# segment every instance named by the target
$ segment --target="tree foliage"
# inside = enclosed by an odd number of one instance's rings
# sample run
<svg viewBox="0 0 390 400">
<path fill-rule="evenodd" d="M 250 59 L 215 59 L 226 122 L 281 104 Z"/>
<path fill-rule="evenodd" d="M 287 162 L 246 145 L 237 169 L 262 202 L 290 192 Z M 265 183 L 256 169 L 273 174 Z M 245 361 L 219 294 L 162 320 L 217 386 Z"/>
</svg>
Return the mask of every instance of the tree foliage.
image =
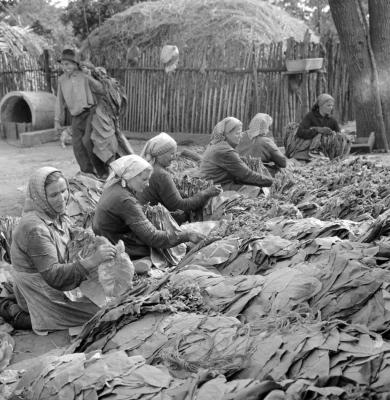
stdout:
<svg viewBox="0 0 390 400">
<path fill-rule="evenodd" d="M 328 4 L 328 0 L 268 0 L 269 2 L 282 8 L 297 18 L 304 20 L 317 34 L 327 33 L 329 31 L 335 32 L 335 29 Z"/>
<path fill-rule="evenodd" d="M 69 2 L 62 16 L 62 20 L 66 23 L 72 22 L 74 34 L 81 40 L 85 39 L 91 31 L 97 27 L 105 20 L 109 18 L 113 15 L 124 10 L 138 1 L 135 0 L 74 0 Z"/>
<path fill-rule="evenodd" d="M 74 45 L 74 38 L 70 23 L 65 25 L 61 19 L 62 10 L 54 6 L 50 0 L 0 0 L 2 5 L 4 5 L 3 17 L 9 25 L 18 25 L 31 28 L 33 32 L 43 37 L 51 48 L 59 51 L 63 46 L 70 45 Z"/>
</svg>

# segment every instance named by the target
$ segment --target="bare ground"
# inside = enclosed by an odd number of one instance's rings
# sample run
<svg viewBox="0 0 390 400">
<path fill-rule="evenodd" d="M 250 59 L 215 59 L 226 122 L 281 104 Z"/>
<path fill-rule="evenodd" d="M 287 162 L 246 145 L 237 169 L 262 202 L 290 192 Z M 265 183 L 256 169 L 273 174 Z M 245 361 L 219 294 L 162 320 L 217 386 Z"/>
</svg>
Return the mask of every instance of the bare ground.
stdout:
<svg viewBox="0 0 390 400">
<path fill-rule="evenodd" d="M 64 149 L 56 142 L 48 143 L 43 145 L 30 148 L 24 148 L 19 146 L 17 142 L 12 142 L 0 141 L 0 172 L 1 170 L 0 179 L 1 194 L 0 201 L 0 216 L 8 215 L 13 216 L 20 216 L 22 211 L 25 195 L 26 186 L 31 173 L 36 169 L 43 166 L 52 166 L 62 170 L 67 177 L 75 175 L 79 169 L 77 164 L 74 158 L 72 148 L 68 147 Z M 144 142 L 140 141 L 132 141 L 131 144 L 135 151 L 140 151 Z"/>
</svg>

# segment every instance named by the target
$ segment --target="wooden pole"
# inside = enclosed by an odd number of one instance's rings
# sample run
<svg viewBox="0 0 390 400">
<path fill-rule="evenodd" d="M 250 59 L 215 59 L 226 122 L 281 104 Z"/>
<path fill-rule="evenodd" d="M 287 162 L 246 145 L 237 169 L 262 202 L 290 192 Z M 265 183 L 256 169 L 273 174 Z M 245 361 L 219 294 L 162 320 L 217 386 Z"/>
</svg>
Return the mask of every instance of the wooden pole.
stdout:
<svg viewBox="0 0 390 400">
<path fill-rule="evenodd" d="M 50 58 L 49 52 L 48 49 L 45 49 L 43 53 L 44 59 L 44 72 L 46 87 L 46 89 L 48 92 L 52 92 L 51 77 Z"/>
</svg>

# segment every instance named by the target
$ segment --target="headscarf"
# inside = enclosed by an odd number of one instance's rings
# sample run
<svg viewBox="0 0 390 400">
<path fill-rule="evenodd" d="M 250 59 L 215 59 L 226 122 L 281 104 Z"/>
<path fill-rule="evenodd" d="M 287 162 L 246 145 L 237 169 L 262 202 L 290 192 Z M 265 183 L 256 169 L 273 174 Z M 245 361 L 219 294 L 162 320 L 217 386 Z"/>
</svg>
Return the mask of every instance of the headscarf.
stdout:
<svg viewBox="0 0 390 400">
<path fill-rule="evenodd" d="M 118 182 L 121 182 L 123 188 L 126 186 L 126 181 L 138 175 L 142 172 L 147 169 L 152 169 L 152 167 L 149 162 L 148 162 L 141 157 L 135 154 L 131 155 L 124 156 L 114 161 L 110 164 L 111 172 L 106 181 L 105 188 L 109 187 L 113 185 Z"/>
<path fill-rule="evenodd" d="M 47 216 L 52 219 L 56 219 L 59 215 L 51 206 L 48 201 L 46 195 L 45 184 L 48 176 L 55 172 L 62 172 L 57 169 L 52 167 L 42 167 L 35 171 L 31 177 L 28 184 L 27 195 L 23 211 L 25 213 L 33 211 L 36 211 Z M 66 181 L 66 182 L 68 186 L 68 182 Z"/>
<path fill-rule="evenodd" d="M 272 117 L 270 115 L 263 113 L 259 113 L 255 115 L 255 116 L 251 121 L 249 125 L 249 128 L 247 132 L 250 139 L 252 139 L 257 136 L 266 136 L 269 130 L 269 127 L 272 125 L 273 121 Z"/>
<path fill-rule="evenodd" d="M 334 102 L 336 101 L 334 99 L 330 94 L 324 93 L 317 97 L 316 104 L 320 107 L 328 101 L 330 100 Z"/>
<path fill-rule="evenodd" d="M 220 142 L 225 141 L 226 138 L 225 135 L 230 132 L 235 128 L 238 126 L 242 126 L 242 122 L 236 118 L 232 117 L 227 117 L 221 121 L 216 124 L 212 132 L 211 141 L 210 139 L 210 144 L 215 144 Z"/>
<path fill-rule="evenodd" d="M 175 140 L 169 135 L 163 132 L 158 135 L 147 141 L 141 153 L 141 157 L 145 158 L 153 166 L 157 157 L 171 150 L 177 150 L 177 144 Z"/>
</svg>

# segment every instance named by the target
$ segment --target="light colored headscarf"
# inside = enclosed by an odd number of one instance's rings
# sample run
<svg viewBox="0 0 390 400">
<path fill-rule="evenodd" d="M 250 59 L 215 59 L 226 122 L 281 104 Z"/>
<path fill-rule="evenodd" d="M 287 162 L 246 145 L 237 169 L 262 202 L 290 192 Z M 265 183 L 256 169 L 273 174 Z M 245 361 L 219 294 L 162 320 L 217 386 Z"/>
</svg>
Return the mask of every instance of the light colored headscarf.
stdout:
<svg viewBox="0 0 390 400">
<path fill-rule="evenodd" d="M 324 93 L 317 97 L 316 104 L 320 107 L 328 101 L 332 101 L 335 102 L 334 98 L 329 94 L 325 93 Z"/>
<path fill-rule="evenodd" d="M 169 135 L 163 132 L 158 135 L 147 141 L 141 153 L 141 157 L 145 158 L 153 166 L 157 157 L 171 150 L 177 150 L 177 144 L 175 140 Z"/>
<path fill-rule="evenodd" d="M 230 132 L 235 128 L 239 126 L 242 126 L 242 122 L 236 118 L 232 117 L 227 117 L 216 124 L 212 132 L 212 134 L 210 144 L 215 144 L 226 140 L 226 139 L 225 135 Z"/>
<path fill-rule="evenodd" d="M 59 215 L 50 205 L 47 199 L 45 185 L 48 176 L 55 172 L 62 172 L 57 169 L 52 167 L 42 167 L 35 171 L 31 177 L 28 184 L 26 201 L 24 206 L 23 213 L 31 212 L 32 211 L 36 211 L 45 215 L 52 219 L 56 219 Z M 67 185 L 69 183 L 66 181 Z"/>
<path fill-rule="evenodd" d="M 118 182 L 121 182 L 122 187 L 126 187 L 126 181 L 138 175 L 142 172 L 147 169 L 153 169 L 149 162 L 137 155 L 128 155 L 120 158 L 114 161 L 110 164 L 111 172 L 106 181 L 105 188 L 109 187 L 113 185 Z"/>
<path fill-rule="evenodd" d="M 259 113 L 255 115 L 255 116 L 251 121 L 249 125 L 249 128 L 247 132 L 250 139 L 252 139 L 257 136 L 266 136 L 269 130 L 269 127 L 272 125 L 273 121 L 272 117 L 270 115 L 263 113 Z"/>
</svg>

